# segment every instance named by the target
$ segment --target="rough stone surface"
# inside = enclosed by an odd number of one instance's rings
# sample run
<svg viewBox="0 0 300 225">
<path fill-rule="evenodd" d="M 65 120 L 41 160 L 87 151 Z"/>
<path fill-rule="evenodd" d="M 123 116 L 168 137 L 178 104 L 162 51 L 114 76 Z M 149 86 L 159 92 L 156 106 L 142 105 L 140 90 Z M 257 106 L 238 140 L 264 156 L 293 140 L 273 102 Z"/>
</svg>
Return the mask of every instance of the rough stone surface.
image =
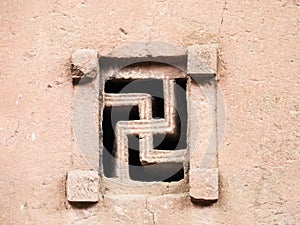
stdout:
<svg viewBox="0 0 300 225">
<path fill-rule="evenodd" d="M 178 57 L 186 55 L 186 49 L 183 47 L 175 46 L 177 45 L 168 44 L 161 42 L 147 42 L 145 43 L 136 43 L 128 44 L 118 47 L 112 51 L 107 54 L 107 56 L 111 57 L 122 58 L 131 58 L 131 57 L 135 58 L 152 57 L 150 58 L 163 57 Z M 105 52 L 104 55 L 106 55 Z"/>
<path fill-rule="evenodd" d="M 77 49 L 72 55 L 72 65 L 71 69 L 72 73 L 72 78 L 79 78 L 84 77 L 95 78 L 97 75 L 97 62 L 98 64 L 97 57 L 97 51 L 92 49 Z"/>
<path fill-rule="evenodd" d="M 189 173 L 190 195 L 194 200 L 205 200 L 203 201 L 217 200 L 219 195 L 218 180 L 218 170 L 217 168 L 209 169 L 204 168 L 201 168 L 197 169 L 190 169 Z"/>
<path fill-rule="evenodd" d="M 41 1 L 1 0 L 0 13 L 0 151 L 1 155 L 0 172 L 0 224 L 117 224 L 141 224 L 143 220 L 136 210 L 140 209 L 153 225 L 151 213 L 146 211 L 146 204 L 132 204 L 132 198 L 114 199 L 113 204 L 123 210 L 113 209 L 111 204 L 103 205 L 99 203 L 91 207 L 66 207 L 65 188 L 65 173 L 76 168 L 91 169 L 82 155 L 73 135 L 71 122 L 74 90 L 70 81 L 70 56 L 79 48 L 97 49 L 99 53 L 129 42 L 152 41 L 162 41 L 185 47 L 198 44 L 218 43 L 220 51 L 219 84 L 226 102 L 226 132 L 218 152 L 220 181 L 220 194 L 218 202 L 208 207 L 200 207 L 189 202 L 189 197 L 177 201 L 188 202 L 189 207 L 172 207 L 167 196 L 156 197 L 150 211 L 156 215 L 156 224 L 256 224 L 298 224 L 300 220 L 300 182 L 299 95 L 300 53 L 299 23 L 300 13 L 298 0 L 222 1 L 193 0 L 189 1 L 147 1 L 103 0 Z"/>
<path fill-rule="evenodd" d="M 195 75 L 199 74 L 217 74 L 217 57 L 218 59 L 217 52 L 217 46 L 216 44 L 212 44 L 210 45 L 197 45 L 189 46 L 188 49 L 187 73 Z"/>
<path fill-rule="evenodd" d="M 73 202 L 97 202 L 99 198 L 99 176 L 97 171 L 88 171 L 74 170 L 69 172 L 68 171 L 66 185 L 67 197 L 68 201 Z"/>
</svg>

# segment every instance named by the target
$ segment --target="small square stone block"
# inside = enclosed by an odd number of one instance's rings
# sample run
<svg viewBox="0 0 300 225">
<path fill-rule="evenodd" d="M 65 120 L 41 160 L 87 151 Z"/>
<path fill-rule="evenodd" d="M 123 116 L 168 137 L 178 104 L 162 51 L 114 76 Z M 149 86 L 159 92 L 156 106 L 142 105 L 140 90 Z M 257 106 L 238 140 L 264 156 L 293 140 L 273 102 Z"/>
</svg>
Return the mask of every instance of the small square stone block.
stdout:
<svg viewBox="0 0 300 225">
<path fill-rule="evenodd" d="M 213 44 L 209 45 L 197 45 L 189 46 L 188 49 L 187 73 L 191 75 L 199 75 L 203 74 L 205 75 L 212 74 L 216 74 L 217 72 L 217 45 Z"/>
<path fill-rule="evenodd" d="M 205 168 L 193 168 L 195 169 L 190 169 L 189 175 L 190 189 L 190 197 L 191 197 L 195 200 L 213 201 L 218 199 L 219 195 L 218 184 L 218 169 L 216 168 L 209 169 Z"/>
<path fill-rule="evenodd" d="M 67 180 L 66 184 L 67 188 L 67 200 L 71 202 L 98 202 L 99 196 L 99 176 L 97 171 L 79 170 L 72 170 L 74 171 L 69 171 L 67 175 Z"/>
<path fill-rule="evenodd" d="M 72 78 L 75 79 L 80 78 L 83 76 L 93 78 L 95 78 L 97 74 L 97 62 L 98 64 L 97 57 L 97 51 L 93 49 L 77 49 L 72 55 L 72 67 L 71 72 L 72 70 Z"/>
</svg>

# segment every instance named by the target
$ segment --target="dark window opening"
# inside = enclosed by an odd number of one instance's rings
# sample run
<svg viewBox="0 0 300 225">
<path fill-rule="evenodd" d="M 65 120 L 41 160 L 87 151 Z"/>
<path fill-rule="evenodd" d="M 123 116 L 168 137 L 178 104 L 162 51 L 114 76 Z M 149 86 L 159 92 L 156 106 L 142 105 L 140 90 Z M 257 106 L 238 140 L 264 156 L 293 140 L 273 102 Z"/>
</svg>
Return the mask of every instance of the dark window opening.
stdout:
<svg viewBox="0 0 300 225">
<path fill-rule="evenodd" d="M 163 89 L 163 81 L 158 79 L 141 79 L 137 80 L 131 79 L 114 79 L 106 81 L 105 86 L 105 93 L 143 93 L 148 94 L 152 96 L 152 117 L 155 118 L 164 118 L 164 112 Z"/>
<path fill-rule="evenodd" d="M 114 172 L 115 158 L 114 151 L 115 135 L 114 131 L 116 124 L 119 121 L 130 120 L 139 120 L 138 106 L 133 106 L 135 107 L 110 107 L 104 108 L 103 113 L 102 129 L 103 131 L 103 146 L 104 146 L 102 158 L 103 168 L 104 175 L 107 177 L 112 177 L 114 176 Z"/>
<path fill-rule="evenodd" d="M 139 140 L 138 136 L 130 135 L 128 137 L 129 159 L 129 175 L 132 180 L 148 182 L 155 181 L 163 181 L 167 182 L 178 181 L 184 178 L 184 171 L 182 163 L 163 163 L 147 165 L 142 166 L 139 156 Z M 115 163 L 114 147 L 115 139 L 114 129 L 118 121 L 139 120 L 139 111 L 137 106 L 123 106 L 121 107 L 105 107 L 103 111 L 102 132 L 103 130 L 103 146 L 104 146 L 102 158 L 104 177 L 114 177 Z M 154 149 L 175 150 L 187 148 L 186 138 L 187 128 L 187 120 L 186 79 L 176 79 L 175 95 L 176 101 L 176 120 L 177 130 L 172 134 L 159 134 L 153 135 Z M 152 97 L 152 118 L 164 118 L 163 80 L 154 79 L 143 79 L 139 80 L 127 79 L 115 79 L 106 81 L 105 86 L 105 93 L 149 93 Z"/>
<path fill-rule="evenodd" d="M 177 130 L 172 134 L 157 134 L 153 135 L 153 141 L 154 149 L 172 150 L 176 150 L 183 149 L 187 148 L 187 109 L 186 88 L 187 80 L 185 79 L 176 79 L 175 91 L 176 107 L 176 126 Z"/>
<path fill-rule="evenodd" d="M 130 135 L 128 136 L 129 158 L 129 174 L 131 179 L 137 181 L 149 182 L 158 181 L 170 182 L 174 181 L 178 181 L 184 178 L 184 171 L 182 163 L 166 163 L 154 164 L 143 166 L 140 161 L 139 146 L 139 140 L 137 136 Z"/>
</svg>

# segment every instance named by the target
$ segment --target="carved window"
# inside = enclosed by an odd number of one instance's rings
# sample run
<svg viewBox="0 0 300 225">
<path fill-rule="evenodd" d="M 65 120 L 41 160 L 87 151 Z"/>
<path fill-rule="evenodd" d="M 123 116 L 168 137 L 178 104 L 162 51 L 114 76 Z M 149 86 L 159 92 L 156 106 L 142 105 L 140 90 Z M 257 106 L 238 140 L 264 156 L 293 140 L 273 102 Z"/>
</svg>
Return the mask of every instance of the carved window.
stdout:
<svg viewBox="0 0 300 225">
<path fill-rule="evenodd" d="M 142 181 L 177 181 L 184 178 L 185 166 L 187 162 L 187 105 L 186 92 L 187 78 L 186 74 L 174 67 L 164 64 L 143 62 L 124 68 L 113 75 L 119 78 L 111 77 L 104 81 L 102 125 L 103 136 L 102 140 L 103 146 L 103 153 L 102 158 L 103 170 L 105 177 L 115 177 L 119 178 L 124 182 L 130 182 L 131 180 Z M 131 77 L 134 72 L 135 76 L 133 80 Z"/>
<path fill-rule="evenodd" d="M 86 158 L 95 169 L 99 172 L 105 192 L 117 190 L 121 193 L 151 193 L 154 187 L 156 193 L 168 193 L 189 192 L 192 198 L 198 200 L 216 200 L 218 195 L 217 147 L 218 143 L 218 116 L 220 95 L 215 78 L 217 65 L 217 50 L 215 46 L 191 46 L 187 50 L 169 45 L 158 43 L 149 44 L 132 44 L 115 50 L 109 54 L 100 56 L 97 60 L 97 69 L 91 70 L 93 75 L 87 72 L 88 83 L 78 88 L 80 99 L 75 102 L 74 118 L 78 118 L 74 127 L 75 133 L 79 130 L 81 148 Z M 82 102 L 89 102 L 93 104 L 96 95 L 100 106 L 96 109 L 99 113 L 99 131 L 96 135 L 90 133 L 88 129 L 82 127 L 92 127 L 93 112 L 87 110 L 82 114 L 83 109 Z M 115 188 L 125 186 L 126 188 Z"/>
</svg>

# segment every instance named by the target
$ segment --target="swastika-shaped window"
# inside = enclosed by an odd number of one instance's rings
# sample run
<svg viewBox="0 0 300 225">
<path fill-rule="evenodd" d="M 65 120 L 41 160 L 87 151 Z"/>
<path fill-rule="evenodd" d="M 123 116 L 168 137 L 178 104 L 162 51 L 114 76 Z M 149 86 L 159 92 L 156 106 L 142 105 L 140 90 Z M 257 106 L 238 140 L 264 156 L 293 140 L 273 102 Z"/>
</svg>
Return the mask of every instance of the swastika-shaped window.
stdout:
<svg viewBox="0 0 300 225">
<path fill-rule="evenodd" d="M 104 83 L 102 128 L 103 132 L 103 155 L 102 159 L 104 174 L 107 177 L 115 177 L 121 179 L 124 183 L 132 180 L 143 181 L 177 181 L 184 178 L 184 165 L 186 161 L 187 151 L 187 104 L 186 95 L 187 75 L 180 70 L 170 65 L 150 62 L 141 62 L 124 68 L 114 74 L 112 78 L 108 78 Z"/>
<path fill-rule="evenodd" d="M 218 146 L 224 130 L 224 107 L 222 103 L 222 97 L 215 78 L 217 71 L 217 49 L 215 45 L 199 45 L 191 46 L 186 49 L 163 43 L 132 43 L 116 49 L 109 53 L 97 55 L 95 51 L 85 49 L 75 52 L 72 58 L 72 67 L 73 83 L 79 86 L 75 96 L 73 128 L 81 151 L 90 165 L 100 177 L 101 193 L 106 194 L 117 192 L 121 194 L 170 193 L 189 192 L 192 199 L 215 201 L 218 197 L 218 183 L 217 156 Z M 82 180 L 88 173 L 73 175 L 74 180 Z M 70 188 L 72 183 L 70 175 Z"/>
</svg>

